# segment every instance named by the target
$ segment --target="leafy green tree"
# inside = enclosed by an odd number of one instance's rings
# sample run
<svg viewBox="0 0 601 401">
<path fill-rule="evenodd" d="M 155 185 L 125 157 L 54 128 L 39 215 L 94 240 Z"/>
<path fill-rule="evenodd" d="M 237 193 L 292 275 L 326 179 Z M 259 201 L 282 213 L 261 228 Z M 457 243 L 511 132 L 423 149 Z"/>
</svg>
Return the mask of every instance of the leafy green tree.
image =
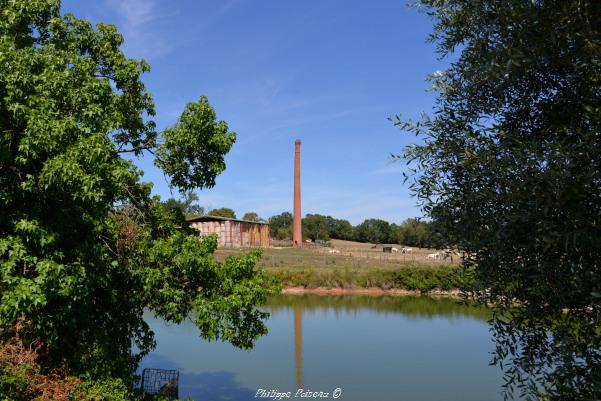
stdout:
<svg viewBox="0 0 601 401">
<path fill-rule="evenodd" d="M 400 225 L 392 224 L 390 228 L 391 233 L 390 242 L 411 246 L 431 248 L 440 248 L 444 246 L 451 246 L 451 244 L 445 242 L 439 232 L 435 223 L 430 221 L 425 221 L 415 218 L 409 218 L 404 221 Z"/>
<path fill-rule="evenodd" d="M 451 67 L 432 76 L 433 88 L 439 92 L 434 116 L 414 124 L 397 118 L 397 125 L 422 137 L 423 143 L 406 148 L 403 158 L 417 165 L 412 186 L 425 211 L 437 224 L 446 241 L 456 244 L 470 256 L 465 262 L 466 272 L 474 271 L 477 287 L 474 292 L 480 300 L 492 304 L 496 311 L 493 327 L 496 340 L 496 362 L 505 368 L 506 394 L 511 395 L 516 386 L 533 398 L 549 400 L 589 400 L 601 398 L 601 27 L 601 8 L 596 0 L 558 1 L 420 0 L 422 7 L 435 22 L 432 38 L 441 56 L 452 56 Z"/>
<path fill-rule="evenodd" d="M 317 240 L 324 240 L 326 241 L 330 239 L 329 234 L 329 229 L 328 218 L 325 216 L 317 214 L 307 214 L 302 220 L 302 224 L 303 238 L 308 238 L 314 241 Z"/>
<path fill-rule="evenodd" d="M 356 240 L 360 242 L 369 242 L 378 244 L 390 242 L 391 236 L 390 224 L 386 221 L 379 219 L 367 219 L 357 226 L 354 231 Z"/>
<path fill-rule="evenodd" d="M 265 220 L 263 218 L 259 217 L 257 213 L 255 212 L 248 212 L 246 213 L 245 213 L 242 219 L 244 220 L 256 222 L 265 222 Z"/>
<path fill-rule="evenodd" d="M 44 368 L 61 368 L 69 374 L 101 378 L 121 378 L 129 382 L 140 358 L 154 348 L 154 336 L 142 317 L 146 309 L 170 322 L 180 322 L 191 314 L 205 339 L 224 339 L 239 347 L 250 347 L 258 336 L 266 332 L 263 312 L 255 308 L 271 290 L 264 276 L 253 268 L 260 256 L 256 251 L 220 264 L 212 256 L 217 244 L 215 237 L 199 238 L 178 224 L 171 211 L 150 195 L 151 184 L 141 182 L 141 172 L 123 154 L 156 154 L 156 163 L 179 191 L 214 186 L 216 176 L 224 169 L 223 159 L 236 138 L 224 122 L 215 120 L 215 113 L 204 96 L 197 103 L 189 103 L 176 124 L 160 134 L 155 131 L 153 102 L 139 76 L 150 69 L 145 62 L 127 59 L 120 50 L 123 38 L 112 25 L 88 23 L 71 15 L 60 15 L 59 0 L 0 1 L 0 217 L 0 337 L 12 336 L 16 323 L 27 322 L 27 330 L 20 334 L 26 344 L 40 339 L 45 346 Z"/>
<path fill-rule="evenodd" d="M 214 209 L 210 211 L 209 211 L 208 215 L 222 217 L 234 219 L 236 219 L 236 215 L 234 210 L 230 208 L 217 208 L 219 209 Z"/>
<path fill-rule="evenodd" d="M 268 219 L 270 226 L 270 230 L 272 237 L 280 240 L 287 239 L 291 239 L 291 233 L 293 221 L 293 215 L 289 212 L 284 212 L 280 214 L 273 216 Z"/>
<path fill-rule="evenodd" d="M 404 234 L 403 227 L 395 223 L 391 223 L 393 224 L 390 224 L 390 243 L 401 244 L 405 244 L 404 239 Z"/>
<path fill-rule="evenodd" d="M 224 156 L 231 148 L 236 138 L 235 133 L 229 132 L 227 123 L 223 121 L 217 121 L 215 111 L 210 105 L 207 98 L 202 96 L 198 102 L 187 104 L 176 125 L 164 131 L 163 136 L 163 143 L 156 152 L 156 165 L 162 169 L 171 179 L 172 185 L 185 191 L 197 188 L 214 186 L 216 176 L 225 170 Z"/>
<path fill-rule="evenodd" d="M 191 191 L 186 191 L 181 199 L 170 198 L 163 202 L 166 208 L 179 211 L 182 216 L 197 215 L 201 215 L 205 213 L 205 209 L 201 206 L 196 203 L 199 199 L 195 193 Z"/>
<path fill-rule="evenodd" d="M 327 216 L 329 231 L 329 237 L 332 238 L 346 240 L 352 240 L 354 235 L 353 227 L 349 221 L 342 219 L 337 219 Z"/>
</svg>

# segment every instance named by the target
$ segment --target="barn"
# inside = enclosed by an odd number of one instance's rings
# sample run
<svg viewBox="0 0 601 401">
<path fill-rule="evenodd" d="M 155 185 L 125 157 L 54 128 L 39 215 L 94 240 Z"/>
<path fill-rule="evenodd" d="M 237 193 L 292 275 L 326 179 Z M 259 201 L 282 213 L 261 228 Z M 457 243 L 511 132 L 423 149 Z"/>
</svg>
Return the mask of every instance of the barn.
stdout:
<svg viewBox="0 0 601 401">
<path fill-rule="evenodd" d="M 270 247 L 270 227 L 268 223 L 257 222 L 227 218 L 215 216 L 202 215 L 187 219 L 191 227 L 199 231 L 199 236 L 204 236 L 212 234 L 218 234 L 218 247 Z"/>
</svg>

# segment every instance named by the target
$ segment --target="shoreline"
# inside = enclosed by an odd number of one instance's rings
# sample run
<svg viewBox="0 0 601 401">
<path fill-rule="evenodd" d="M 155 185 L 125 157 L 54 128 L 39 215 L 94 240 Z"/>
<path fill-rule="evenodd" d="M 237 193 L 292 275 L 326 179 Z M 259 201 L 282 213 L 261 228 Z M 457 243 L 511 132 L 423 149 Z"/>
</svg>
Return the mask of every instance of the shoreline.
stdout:
<svg viewBox="0 0 601 401">
<path fill-rule="evenodd" d="M 427 292 L 422 292 L 418 290 L 410 290 L 394 288 L 388 289 L 383 289 L 379 287 L 357 288 L 320 287 L 308 288 L 301 286 L 296 286 L 292 287 L 286 287 L 282 289 L 281 293 L 287 295 L 303 295 L 307 294 L 316 295 L 334 295 L 338 296 L 353 295 L 382 296 L 423 296 L 438 297 L 459 298 L 463 297 L 461 291 L 457 289 L 451 290 L 434 290 Z"/>
</svg>

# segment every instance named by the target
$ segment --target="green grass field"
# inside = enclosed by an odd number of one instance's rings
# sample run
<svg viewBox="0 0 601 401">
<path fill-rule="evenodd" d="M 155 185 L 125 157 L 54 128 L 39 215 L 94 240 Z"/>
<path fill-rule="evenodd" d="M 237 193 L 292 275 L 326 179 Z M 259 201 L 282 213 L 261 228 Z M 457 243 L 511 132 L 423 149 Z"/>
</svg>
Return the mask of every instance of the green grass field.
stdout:
<svg viewBox="0 0 601 401">
<path fill-rule="evenodd" d="M 456 261 L 433 261 L 418 257 L 434 251 L 425 249 L 413 251 L 413 255 L 386 254 L 380 249 L 371 248 L 370 244 L 362 244 L 343 241 L 347 247 L 335 243 L 335 248 L 340 250 L 341 254 L 328 254 L 330 248 L 314 246 L 299 249 L 290 247 L 262 249 L 263 255 L 258 266 L 282 282 L 284 287 L 296 287 L 300 286 L 308 288 L 326 287 L 331 288 L 363 288 L 376 287 L 384 289 L 402 289 L 426 292 L 433 290 L 441 290 L 445 291 L 468 287 L 471 280 L 464 276 Z M 238 248 L 220 248 L 216 253 L 217 259 L 223 260 L 228 256 L 235 256 L 246 250 Z"/>
</svg>

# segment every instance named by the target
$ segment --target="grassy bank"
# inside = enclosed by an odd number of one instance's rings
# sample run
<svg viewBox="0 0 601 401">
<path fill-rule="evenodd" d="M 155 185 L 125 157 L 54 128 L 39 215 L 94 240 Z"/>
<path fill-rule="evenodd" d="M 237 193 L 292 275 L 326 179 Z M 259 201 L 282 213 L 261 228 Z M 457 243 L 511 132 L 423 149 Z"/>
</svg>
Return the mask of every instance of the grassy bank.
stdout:
<svg viewBox="0 0 601 401">
<path fill-rule="evenodd" d="M 458 257 L 442 260 L 429 259 L 427 255 L 438 251 L 424 248 L 414 248 L 411 253 L 383 253 L 381 245 L 360 243 L 349 241 L 331 240 L 331 247 L 308 245 L 302 248 L 276 247 L 262 249 L 262 257 L 257 266 L 281 281 L 284 287 L 303 287 L 307 289 L 325 288 L 344 289 L 355 289 L 378 288 L 385 290 L 397 290 L 418 291 L 424 293 L 436 290 L 449 291 L 471 287 L 471 281 L 461 273 Z M 222 261 L 231 256 L 235 256 L 245 252 L 245 248 L 219 248 L 216 253 L 217 259 Z M 388 244 L 401 249 L 402 245 Z M 336 249 L 338 253 L 330 253 L 331 249 Z"/>
<path fill-rule="evenodd" d="M 397 269 L 371 269 L 367 270 L 347 268 L 333 269 L 300 268 L 296 269 L 286 268 L 266 268 L 267 272 L 281 281 L 284 287 L 295 287 L 316 288 L 320 287 L 333 288 L 364 288 L 399 289 L 417 291 L 424 293 L 434 290 L 450 291 L 448 290 L 467 288 L 471 285 L 470 279 L 464 276 L 458 267 L 440 266 L 421 266 L 409 266 Z"/>
</svg>

